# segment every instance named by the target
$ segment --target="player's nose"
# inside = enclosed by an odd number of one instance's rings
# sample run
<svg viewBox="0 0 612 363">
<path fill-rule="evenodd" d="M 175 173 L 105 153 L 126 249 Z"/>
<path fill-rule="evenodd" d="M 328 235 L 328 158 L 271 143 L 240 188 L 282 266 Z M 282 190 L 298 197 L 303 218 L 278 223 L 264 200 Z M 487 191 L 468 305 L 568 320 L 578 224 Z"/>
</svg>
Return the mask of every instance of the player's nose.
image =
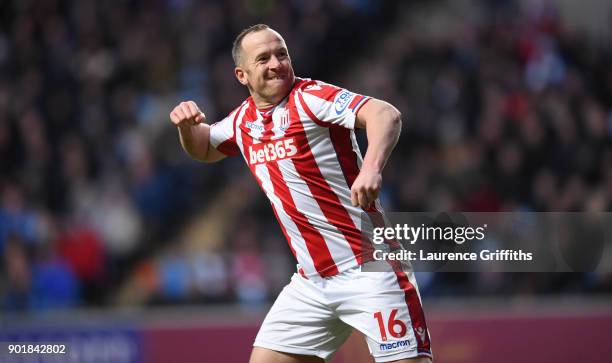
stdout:
<svg viewBox="0 0 612 363">
<path fill-rule="evenodd" d="M 281 63 L 277 57 L 273 55 L 272 55 L 269 60 L 268 65 L 269 68 L 272 69 L 276 69 L 280 68 L 281 64 Z"/>
</svg>

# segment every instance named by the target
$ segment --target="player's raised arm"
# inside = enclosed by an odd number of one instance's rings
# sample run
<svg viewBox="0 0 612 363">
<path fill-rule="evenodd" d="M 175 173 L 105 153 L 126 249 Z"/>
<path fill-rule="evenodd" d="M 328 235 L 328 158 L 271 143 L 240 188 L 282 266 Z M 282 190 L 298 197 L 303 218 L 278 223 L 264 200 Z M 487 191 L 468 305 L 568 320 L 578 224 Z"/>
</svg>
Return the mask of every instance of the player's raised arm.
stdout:
<svg viewBox="0 0 612 363">
<path fill-rule="evenodd" d="M 204 114 L 193 100 L 179 103 L 170 113 L 170 118 L 172 122 L 177 128 L 179 132 L 181 145 L 186 152 L 194 159 L 204 162 L 214 162 L 222 159 L 226 156 L 214 148 L 210 142 L 210 126 L 204 123 L 206 119 Z"/>
<path fill-rule="evenodd" d="M 353 205 L 358 205 L 365 209 L 369 208 L 379 195 L 382 184 L 382 171 L 390 155 L 398 140 L 401 130 L 401 114 L 395 107 L 388 103 L 377 99 L 371 99 L 357 112 L 355 128 L 365 128 L 368 141 L 368 147 L 361 170 L 351 188 L 351 197 Z"/>
</svg>

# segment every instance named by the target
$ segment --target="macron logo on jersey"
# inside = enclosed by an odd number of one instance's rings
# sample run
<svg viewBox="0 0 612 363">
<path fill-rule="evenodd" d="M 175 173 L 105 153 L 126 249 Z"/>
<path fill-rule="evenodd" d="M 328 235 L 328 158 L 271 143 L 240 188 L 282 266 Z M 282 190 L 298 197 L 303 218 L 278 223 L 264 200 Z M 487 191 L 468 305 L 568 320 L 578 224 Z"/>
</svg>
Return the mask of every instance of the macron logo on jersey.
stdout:
<svg viewBox="0 0 612 363">
<path fill-rule="evenodd" d="M 260 131 L 264 131 L 264 126 L 262 125 L 255 124 L 254 122 L 248 121 L 246 123 L 246 127 L 252 130 Z"/>
<path fill-rule="evenodd" d="M 399 348 L 404 347 L 408 347 L 410 343 L 408 339 L 407 340 L 399 341 L 391 343 L 383 343 L 379 345 L 379 349 L 382 351 L 390 350 Z"/>
<path fill-rule="evenodd" d="M 354 95 L 354 94 L 348 91 L 344 90 L 337 95 L 335 99 L 334 105 L 335 109 L 337 115 L 340 115 L 346 109 Z"/>
<path fill-rule="evenodd" d="M 251 165 L 264 163 L 265 162 L 277 161 L 291 157 L 297 154 L 298 149 L 294 144 L 294 138 L 286 138 L 288 139 L 250 145 L 248 149 L 249 155 L 249 162 Z"/>
</svg>

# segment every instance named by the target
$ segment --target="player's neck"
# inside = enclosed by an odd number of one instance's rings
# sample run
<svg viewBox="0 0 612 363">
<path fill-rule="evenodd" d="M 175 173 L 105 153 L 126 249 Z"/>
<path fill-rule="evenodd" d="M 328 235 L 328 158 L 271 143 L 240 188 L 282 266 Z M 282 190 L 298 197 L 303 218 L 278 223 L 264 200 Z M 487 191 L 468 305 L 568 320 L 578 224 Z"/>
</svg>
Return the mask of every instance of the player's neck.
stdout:
<svg viewBox="0 0 612 363">
<path fill-rule="evenodd" d="M 272 97 L 265 97 L 258 94 L 251 89 L 249 89 L 252 99 L 254 103 L 258 110 L 267 110 L 276 106 L 284 100 L 291 92 L 297 81 L 297 79 L 294 79 L 291 87 L 287 93 L 283 95 L 280 95 Z"/>
<path fill-rule="evenodd" d="M 280 103 L 286 96 L 284 96 L 278 100 L 274 99 L 272 100 L 262 99 L 256 96 L 257 95 L 252 95 L 252 98 L 255 105 L 257 109 L 263 111 L 268 110 L 274 107 Z"/>
<path fill-rule="evenodd" d="M 255 103 L 255 108 L 256 106 L 258 110 L 268 110 L 274 107 L 283 101 L 287 95 L 279 96 L 276 97 L 272 99 L 265 99 L 260 97 L 256 97 L 258 96 L 254 94 L 252 95 L 253 99 L 253 103 Z"/>
</svg>

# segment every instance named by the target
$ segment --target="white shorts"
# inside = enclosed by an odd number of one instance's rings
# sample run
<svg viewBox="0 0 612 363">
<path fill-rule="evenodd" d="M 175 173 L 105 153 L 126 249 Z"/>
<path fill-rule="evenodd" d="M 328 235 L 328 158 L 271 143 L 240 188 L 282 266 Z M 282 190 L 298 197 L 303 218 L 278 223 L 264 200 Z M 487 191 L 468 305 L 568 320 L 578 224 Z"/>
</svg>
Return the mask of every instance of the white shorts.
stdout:
<svg viewBox="0 0 612 363">
<path fill-rule="evenodd" d="M 329 360 L 350 335 L 354 327 L 365 335 L 369 349 L 376 362 L 386 362 L 409 358 L 431 356 L 430 340 L 415 280 L 411 272 L 361 272 L 360 266 L 327 278 L 307 278 L 295 273 L 290 282 L 282 291 L 267 315 L 254 342 L 254 346 L 290 353 L 315 356 Z"/>
</svg>

